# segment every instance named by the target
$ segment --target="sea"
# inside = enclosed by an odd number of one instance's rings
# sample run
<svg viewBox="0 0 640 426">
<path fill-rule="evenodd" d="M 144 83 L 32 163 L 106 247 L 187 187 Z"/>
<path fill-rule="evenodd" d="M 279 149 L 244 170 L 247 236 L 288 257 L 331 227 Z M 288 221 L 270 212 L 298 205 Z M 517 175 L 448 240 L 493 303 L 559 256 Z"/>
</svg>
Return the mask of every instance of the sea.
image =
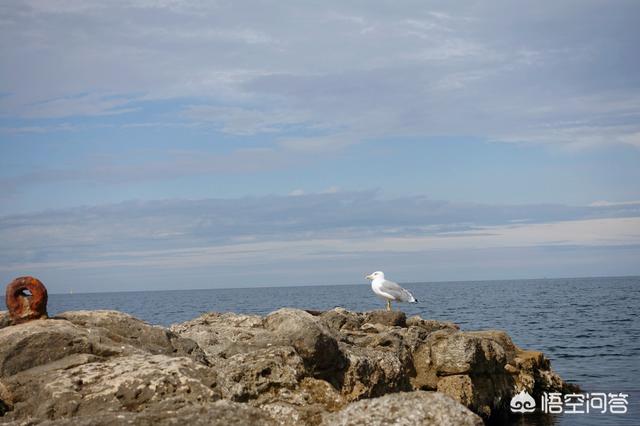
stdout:
<svg viewBox="0 0 640 426">
<path fill-rule="evenodd" d="M 606 277 L 521 280 L 403 283 L 418 299 L 420 303 L 396 305 L 409 315 L 419 315 L 424 318 L 457 323 L 464 330 L 501 329 L 508 332 L 516 344 L 523 348 L 542 351 L 551 361 L 552 367 L 566 381 L 578 384 L 585 394 L 610 393 L 627 402 L 627 413 L 601 413 L 590 408 L 590 413 L 567 413 L 571 408 L 560 406 L 564 413 L 554 415 L 522 414 L 511 419 L 509 423 L 527 426 L 548 425 L 640 425 L 640 277 Z M 384 303 L 375 297 L 367 283 L 353 285 L 336 285 L 254 288 L 217 289 L 71 294 L 50 294 L 48 309 L 50 315 L 69 310 L 113 309 L 125 312 L 153 324 L 165 326 L 191 319 L 203 313 L 212 311 L 257 314 L 263 315 L 282 307 L 318 310 L 326 310 L 338 306 L 351 310 L 364 311 L 384 308 Z"/>
</svg>

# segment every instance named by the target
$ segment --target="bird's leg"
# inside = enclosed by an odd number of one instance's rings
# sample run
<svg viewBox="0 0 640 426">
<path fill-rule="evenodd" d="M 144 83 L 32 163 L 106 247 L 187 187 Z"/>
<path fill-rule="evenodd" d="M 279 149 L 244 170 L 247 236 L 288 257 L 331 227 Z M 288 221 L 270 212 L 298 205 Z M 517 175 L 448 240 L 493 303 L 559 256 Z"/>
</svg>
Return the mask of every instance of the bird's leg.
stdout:
<svg viewBox="0 0 640 426">
<path fill-rule="evenodd" d="M 392 310 L 391 305 L 391 301 L 389 300 L 387 300 L 387 307 L 386 305 L 387 311 L 391 311 Z"/>
</svg>

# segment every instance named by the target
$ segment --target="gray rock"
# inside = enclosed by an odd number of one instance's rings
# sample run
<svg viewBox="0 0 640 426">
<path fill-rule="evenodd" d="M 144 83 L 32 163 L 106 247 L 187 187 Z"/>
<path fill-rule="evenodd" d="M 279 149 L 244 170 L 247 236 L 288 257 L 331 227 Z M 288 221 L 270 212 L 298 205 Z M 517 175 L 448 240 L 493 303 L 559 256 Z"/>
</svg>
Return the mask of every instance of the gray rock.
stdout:
<svg viewBox="0 0 640 426">
<path fill-rule="evenodd" d="M 273 312 L 264 319 L 264 327 L 272 332 L 295 348 L 304 361 L 310 372 L 317 377 L 322 377 L 343 367 L 344 361 L 336 340 L 330 331 L 320 319 L 304 311 L 295 309 L 285 308 Z"/>
<path fill-rule="evenodd" d="M 271 395 L 261 397 L 260 402 L 255 405 L 268 412 L 281 425 L 296 425 L 305 424 L 316 425 L 320 423 L 325 413 L 339 410 L 347 404 L 347 400 L 334 388 L 327 381 L 311 378 L 304 378 L 294 391 L 281 390 Z"/>
<path fill-rule="evenodd" d="M 9 326 L 10 322 L 10 319 L 8 311 L 0 311 L 0 329 L 5 327 Z"/>
<path fill-rule="evenodd" d="M 516 346 L 505 332 L 496 330 L 465 332 L 442 329 L 429 334 L 425 347 L 420 348 L 413 356 L 417 374 L 412 383 L 426 389 L 435 389 L 450 396 L 480 415 L 487 419 L 497 414 L 502 407 L 506 406 L 511 397 L 520 390 L 524 390 L 536 396 L 545 391 L 565 392 L 573 388 L 563 382 L 557 374 L 551 371 L 549 363 L 540 352 L 522 350 Z"/>
<path fill-rule="evenodd" d="M 333 309 L 322 313 L 321 312 L 320 317 L 324 322 L 332 331 L 338 333 L 341 329 L 350 330 L 355 330 L 359 329 L 363 322 L 363 316 L 357 313 L 351 312 L 343 308 L 337 307 Z"/>
<path fill-rule="evenodd" d="M 61 426 L 65 425 L 82 426 L 128 426 L 132 424 L 142 426 L 180 426 L 184 425 L 205 426 L 234 426 L 257 425 L 274 426 L 278 424 L 269 414 L 262 410 L 244 404 L 221 400 L 209 404 L 188 406 L 176 410 L 166 409 L 148 409 L 141 412 L 122 412 L 96 413 L 95 415 L 74 417 L 70 419 L 62 419 L 40 423 L 41 426 Z"/>
<path fill-rule="evenodd" d="M 494 401 L 507 401 L 511 397 L 514 384 L 512 380 L 506 375 L 452 375 L 440 378 L 437 384 L 437 391 L 447 395 L 451 397 L 476 413 L 487 419 L 494 415 L 497 408 Z"/>
<path fill-rule="evenodd" d="M 402 390 L 409 390 L 409 378 L 405 373 L 405 367 L 396 355 L 392 352 L 346 345 L 341 347 L 347 359 L 347 366 L 341 376 L 341 390 L 347 399 L 351 401 L 366 398 L 374 397 Z"/>
<path fill-rule="evenodd" d="M 67 321 L 47 319 L 49 320 L 37 320 L 0 329 L 0 378 L 9 376 L 28 369 L 56 361 L 73 354 L 81 353 L 116 354 L 119 350 L 114 347 L 108 348 L 103 346 L 86 330 Z"/>
<path fill-rule="evenodd" d="M 457 424 L 464 406 L 487 419 L 499 414 L 516 392 L 523 389 L 537 397 L 542 392 L 575 390 L 552 371 L 542 352 L 520 350 L 504 332 L 494 330 L 473 332 L 460 331 L 454 324 L 412 317 L 407 320 L 401 312 L 354 313 L 337 307 L 331 311 L 311 313 L 294 309 L 282 309 L 267 316 L 209 313 L 166 330 L 114 311 L 68 312 L 54 318 L 0 328 L 0 414 L 2 422 L 35 423 L 49 420 L 55 424 L 173 424 L 177 422 L 203 424 L 199 416 L 217 416 L 226 420 L 225 424 L 258 423 L 286 425 L 303 424 L 316 425 L 333 419 L 340 424 L 360 424 L 362 406 L 371 411 L 375 421 L 403 424 L 415 421 Z M 440 394 L 448 395 L 462 405 L 454 405 Z M 411 401 L 417 409 L 409 412 L 405 401 Z M 222 406 L 238 413 L 220 414 Z M 436 390 L 440 393 L 408 392 L 425 390 Z"/>
<path fill-rule="evenodd" d="M 50 420 L 80 416 L 91 416 L 104 411 L 141 411 L 151 407 L 160 406 L 175 410 L 187 405 L 202 404 L 220 399 L 220 393 L 217 389 L 214 371 L 188 358 L 146 354 L 136 354 L 105 360 L 96 360 L 75 366 L 54 364 L 23 371 L 4 380 L 6 386 L 12 390 L 13 410 L 5 415 L 10 420 L 34 418 Z"/>
<path fill-rule="evenodd" d="M 170 327 L 170 331 L 194 341 L 203 349 L 208 359 L 215 360 L 215 358 L 227 358 L 237 354 L 250 352 L 256 350 L 272 347 L 280 340 L 278 336 L 263 327 L 263 317 L 230 313 L 207 313 L 195 319 L 179 324 L 175 324 Z"/>
<path fill-rule="evenodd" d="M 5 385 L 0 380 L 0 417 L 4 416 L 5 413 L 9 411 L 13 408 L 13 397 Z"/>
<path fill-rule="evenodd" d="M 481 418 L 452 399 L 442 394 L 434 392 L 414 391 L 415 392 L 389 394 L 378 398 L 359 401 L 351 404 L 339 412 L 326 415 L 323 422 L 324 425 L 341 426 L 360 426 L 393 425 L 404 426 L 423 425 L 452 426 L 483 426 Z"/>
<path fill-rule="evenodd" d="M 102 310 L 95 311 L 72 311 L 59 314 L 56 318 L 64 319 L 78 326 L 90 329 L 104 329 L 104 335 L 117 344 L 125 344 L 153 354 L 160 354 L 180 356 L 188 356 L 199 362 L 206 362 L 205 354 L 195 342 L 180 336 L 164 328 L 150 325 L 132 316 L 118 311 Z"/>
<path fill-rule="evenodd" d="M 379 324 L 387 326 L 391 326 L 406 327 L 406 314 L 401 311 L 392 311 L 378 310 L 365 313 L 364 318 L 365 323 Z"/>
<path fill-rule="evenodd" d="M 282 389 L 293 390 L 305 375 L 306 371 L 303 360 L 292 347 L 276 347 L 278 348 L 261 349 L 248 353 L 238 354 L 226 359 L 219 359 L 213 366 L 219 376 L 219 386 L 225 397 L 234 401 L 245 402 L 259 397 L 266 393 L 271 393 Z"/>
<path fill-rule="evenodd" d="M 406 325 L 409 327 L 414 326 L 419 327 L 429 332 L 447 329 L 454 331 L 455 330 L 459 330 L 459 326 L 451 322 L 445 322 L 433 320 L 426 320 L 416 315 L 411 317 L 406 320 Z"/>
<path fill-rule="evenodd" d="M 126 314 L 113 311 L 81 311 L 62 314 L 56 318 L 37 320 L 0 329 L 0 377 L 10 376 L 24 370 L 53 362 L 74 354 L 89 354 L 101 357 L 138 353 L 162 354 L 174 356 L 188 356 L 199 362 L 206 363 L 205 355 L 195 342 L 176 335 L 159 327 L 151 326 Z"/>
<path fill-rule="evenodd" d="M 437 337 L 431 345 L 431 359 L 436 372 L 440 376 L 474 373 L 475 374 L 492 373 L 503 370 L 503 366 L 507 363 L 507 355 L 505 349 L 496 340 L 479 335 L 465 332 L 457 332 Z"/>
</svg>

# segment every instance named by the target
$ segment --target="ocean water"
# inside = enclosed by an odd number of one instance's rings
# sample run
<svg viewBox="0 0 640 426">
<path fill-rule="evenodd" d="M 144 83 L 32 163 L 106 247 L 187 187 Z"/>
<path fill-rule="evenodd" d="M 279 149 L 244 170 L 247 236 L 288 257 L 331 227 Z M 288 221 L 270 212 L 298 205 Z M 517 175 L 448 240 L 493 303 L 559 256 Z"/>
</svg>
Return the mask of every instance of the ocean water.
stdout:
<svg viewBox="0 0 640 426">
<path fill-rule="evenodd" d="M 418 314 L 424 318 L 456 322 L 464 330 L 505 329 L 520 347 L 543 351 L 551 361 L 553 368 L 567 381 L 579 384 L 585 392 L 623 393 L 628 395 L 628 412 L 624 414 L 564 414 L 544 417 L 526 414 L 512 421 L 517 425 L 640 425 L 640 277 L 621 277 L 432 283 L 404 283 L 421 302 L 417 304 L 400 306 L 409 315 Z M 357 285 L 236 289 L 194 290 L 76 294 L 51 294 L 49 300 L 49 314 L 54 314 L 69 310 L 90 309 L 114 309 L 129 313 L 148 322 L 166 326 L 191 319 L 205 312 L 213 311 L 264 314 L 285 306 L 305 309 L 324 310 L 339 306 L 352 310 L 361 311 L 384 308 L 384 303 L 373 295 L 367 283 Z"/>
</svg>

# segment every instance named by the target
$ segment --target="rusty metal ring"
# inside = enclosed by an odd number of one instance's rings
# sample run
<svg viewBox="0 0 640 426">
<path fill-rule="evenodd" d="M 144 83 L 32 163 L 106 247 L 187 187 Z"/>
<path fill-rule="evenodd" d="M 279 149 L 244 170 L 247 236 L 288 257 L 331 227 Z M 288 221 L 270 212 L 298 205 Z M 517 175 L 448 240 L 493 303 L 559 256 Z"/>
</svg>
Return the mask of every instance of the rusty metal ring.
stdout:
<svg viewBox="0 0 640 426">
<path fill-rule="evenodd" d="M 17 324 L 37 319 L 48 317 L 47 311 L 48 293 L 43 283 L 34 277 L 27 276 L 17 278 L 10 283 L 7 287 L 5 301 L 9 311 L 10 319 L 12 324 Z"/>
</svg>

